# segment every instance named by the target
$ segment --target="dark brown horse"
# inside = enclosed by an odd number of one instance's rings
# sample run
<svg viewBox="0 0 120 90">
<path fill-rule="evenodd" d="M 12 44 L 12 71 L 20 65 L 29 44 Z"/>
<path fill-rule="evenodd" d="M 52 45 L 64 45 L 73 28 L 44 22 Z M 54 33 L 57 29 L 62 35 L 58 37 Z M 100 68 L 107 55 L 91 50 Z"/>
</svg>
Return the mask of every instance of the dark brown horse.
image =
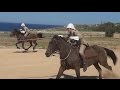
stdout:
<svg viewBox="0 0 120 90">
<path fill-rule="evenodd" d="M 59 69 L 59 71 L 56 78 L 60 78 L 64 71 L 68 69 L 75 69 L 76 74 L 78 79 L 79 77 L 80 79 L 80 68 L 83 68 L 83 63 L 81 57 L 79 53 L 79 47 L 71 45 L 71 44 L 65 41 L 67 40 L 63 37 L 60 37 L 56 35 L 54 36 L 53 37 L 49 43 L 48 47 L 45 54 L 46 56 L 47 57 L 48 57 L 56 51 L 59 51 L 61 61 L 61 65 Z M 117 58 L 115 54 L 112 50 L 105 48 L 95 45 L 91 45 L 93 46 L 88 46 L 85 51 L 85 54 L 87 62 L 86 61 L 87 67 L 88 67 L 92 65 L 94 65 L 94 67 L 98 70 L 99 74 L 99 78 L 102 79 L 102 70 L 99 65 L 99 64 L 112 71 L 112 67 L 108 65 L 107 60 L 107 56 L 109 56 L 113 61 L 114 65 L 116 64 L 117 60 Z"/>
<path fill-rule="evenodd" d="M 22 48 L 25 50 L 27 50 L 32 46 L 32 42 L 34 44 L 33 48 L 33 52 L 34 51 L 37 45 L 37 42 L 36 42 L 38 38 L 42 38 L 42 33 L 33 34 L 33 33 L 28 34 L 27 38 L 26 36 L 25 38 L 24 36 L 19 30 L 15 29 L 11 32 L 10 36 L 16 36 L 17 40 L 16 46 L 19 50 L 21 48 L 17 46 L 19 45 L 18 44 L 22 43 Z M 30 44 L 30 46 L 26 49 L 25 49 L 24 44 L 25 42 L 29 42 Z"/>
</svg>

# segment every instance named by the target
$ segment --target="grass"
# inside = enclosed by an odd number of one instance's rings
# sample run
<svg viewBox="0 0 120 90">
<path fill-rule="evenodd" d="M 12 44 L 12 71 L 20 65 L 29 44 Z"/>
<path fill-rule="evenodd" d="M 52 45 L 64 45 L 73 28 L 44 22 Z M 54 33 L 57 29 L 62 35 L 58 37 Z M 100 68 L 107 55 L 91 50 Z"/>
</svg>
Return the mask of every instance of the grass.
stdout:
<svg viewBox="0 0 120 90">
<path fill-rule="evenodd" d="M 105 37 L 86 37 L 85 40 L 91 45 L 95 45 L 93 44 L 103 46 L 109 48 L 116 48 L 120 46 L 120 39 L 111 38 Z M 8 36 L 11 34 L 8 32 L 4 32 L 6 33 L 0 33 L 0 47 L 7 47 L 12 48 L 10 47 L 16 48 L 15 43 L 16 43 L 16 39 L 17 38 L 13 37 Z M 44 38 L 41 38 L 37 40 L 38 44 L 39 45 L 35 48 L 42 49 L 46 49 L 50 40 L 55 33 L 54 34 L 50 33 L 49 35 L 49 33 L 45 33 L 44 36 Z M 27 44 L 26 44 L 27 46 L 29 45 Z"/>
<path fill-rule="evenodd" d="M 111 38 L 107 37 L 99 37 L 101 38 L 97 37 L 94 37 L 90 38 L 86 38 L 86 41 L 91 45 L 98 45 L 109 48 L 116 48 L 120 46 L 120 39 Z"/>
</svg>

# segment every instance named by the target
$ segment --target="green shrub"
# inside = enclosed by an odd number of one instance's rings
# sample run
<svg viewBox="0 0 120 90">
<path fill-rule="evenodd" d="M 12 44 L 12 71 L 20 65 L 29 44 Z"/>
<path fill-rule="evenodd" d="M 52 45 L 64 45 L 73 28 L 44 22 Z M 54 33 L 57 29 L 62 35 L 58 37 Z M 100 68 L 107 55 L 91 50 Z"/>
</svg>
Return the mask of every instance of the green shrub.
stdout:
<svg viewBox="0 0 120 90">
<path fill-rule="evenodd" d="M 105 37 L 113 37 L 114 32 L 111 30 L 108 31 L 108 29 L 105 33 Z"/>
</svg>

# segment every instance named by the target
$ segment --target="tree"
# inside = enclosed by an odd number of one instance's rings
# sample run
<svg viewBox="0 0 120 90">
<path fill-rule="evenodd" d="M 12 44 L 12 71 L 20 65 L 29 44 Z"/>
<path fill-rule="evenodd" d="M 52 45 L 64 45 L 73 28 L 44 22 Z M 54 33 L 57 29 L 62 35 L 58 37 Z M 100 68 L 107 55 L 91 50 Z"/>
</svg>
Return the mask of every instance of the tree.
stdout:
<svg viewBox="0 0 120 90">
<path fill-rule="evenodd" d="M 96 28 L 97 31 L 104 31 L 105 32 L 105 36 L 108 37 L 113 37 L 113 35 L 115 32 L 116 28 L 114 23 L 108 22 L 103 24 L 102 24 L 97 27 Z"/>
</svg>

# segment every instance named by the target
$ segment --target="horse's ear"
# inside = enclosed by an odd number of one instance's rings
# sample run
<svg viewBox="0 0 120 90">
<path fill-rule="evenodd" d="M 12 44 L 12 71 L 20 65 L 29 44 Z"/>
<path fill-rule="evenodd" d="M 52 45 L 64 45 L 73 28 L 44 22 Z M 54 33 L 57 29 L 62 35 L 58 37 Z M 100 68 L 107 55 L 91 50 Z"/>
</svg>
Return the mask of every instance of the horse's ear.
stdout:
<svg viewBox="0 0 120 90">
<path fill-rule="evenodd" d="M 60 37 L 58 35 L 54 35 L 53 38 L 58 39 Z"/>
<path fill-rule="evenodd" d="M 55 35 L 53 36 L 57 38 L 58 36 L 59 35 Z"/>
</svg>

